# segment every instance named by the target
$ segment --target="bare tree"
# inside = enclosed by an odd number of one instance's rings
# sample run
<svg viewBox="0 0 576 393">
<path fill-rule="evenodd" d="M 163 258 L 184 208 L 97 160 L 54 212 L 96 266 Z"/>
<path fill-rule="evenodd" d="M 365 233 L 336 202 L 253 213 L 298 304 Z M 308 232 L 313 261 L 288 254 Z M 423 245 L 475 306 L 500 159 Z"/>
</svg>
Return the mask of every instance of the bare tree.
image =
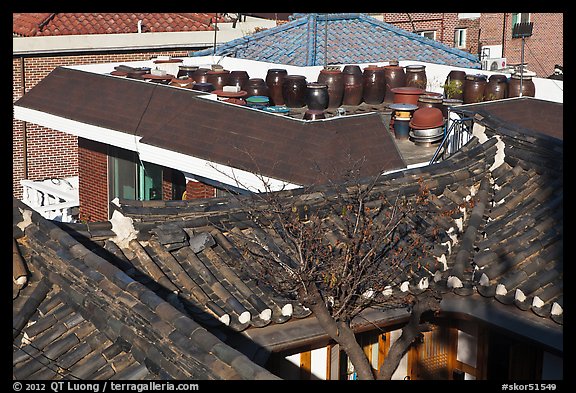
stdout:
<svg viewBox="0 0 576 393">
<path fill-rule="evenodd" d="M 425 281 L 431 274 L 427 266 L 438 261 L 429 254 L 436 233 L 428 228 L 429 238 L 423 238 L 415 228 L 419 225 L 414 218 L 417 211 L 426 209 L 428 191 L 422 182 L 417 192 L 407 195 L 381 187 L 376 176 L 370 181 L 362 181 L 356 177 L 358 173 L 353 167 L 338 183 L 328 181 L 328 185 L 288 192 L 271 192 L 270 185 L 263 176 L 259 176 L 265 191 L 238 199 L 254 225 L 229 233 L 246 258 L 256 262 L 253 272 L 282 295 L 297 300 L 311 311 L 325 331 L 345 352 L 353 365 L 359 379 L 390 379 L 402 358 L 412 344 L 429 326 L 422 317 L 428 311 L 438 311 L 440 298 L 431 290 L 426 290 Z M 351 327 L 352 320 L 367 308 L 376 305 L 380 307 L 410 307 L 411 317 L 400 338 L 394 342 L 379 373 L 375 374 Z M 414 277 L 422 277 L 421 291 L 404 291 L 401 297 L 389 295 Z"/>
</svg>

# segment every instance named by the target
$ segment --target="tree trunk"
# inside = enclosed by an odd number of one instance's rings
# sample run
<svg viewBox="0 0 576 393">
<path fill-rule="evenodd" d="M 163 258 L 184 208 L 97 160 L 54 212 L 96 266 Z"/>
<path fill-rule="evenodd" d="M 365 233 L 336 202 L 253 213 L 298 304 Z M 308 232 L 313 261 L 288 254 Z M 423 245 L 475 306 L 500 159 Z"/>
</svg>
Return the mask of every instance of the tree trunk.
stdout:
<svg viewBox="0 0 576 393">
<path fill-rule="evenodd" d="M 329 336 L 338 343 L 348 356 L 353 365 L 359 379 L 366 380 L 374 380 L 374 375 L 371 366 L 361 347 L 357 341 L 353 331 L 347 323 L 340 321 L 335 321 L 326 306 L 315 284 L 308 285 L 308 293 L 301 299 L 306 299 L 305 305 L 310 308 L 320 324 Z"/>
<path fill-rule="evenodd" d="M 416 300 L 408 324 L 403 327 L 401 336 L 396 340 L 390 348 L 386 357 L 378 373 L 378 379 L 386 380 L 390 380 L 403 357 L 407 352 L 414 341 L 422 332 L 428 330 L 428 323 L 419 323 L 423 313 L 430 310 L 438 310 L 439 304 L 434 298 L 428 297 L 420 300 Z"/>
</svg>

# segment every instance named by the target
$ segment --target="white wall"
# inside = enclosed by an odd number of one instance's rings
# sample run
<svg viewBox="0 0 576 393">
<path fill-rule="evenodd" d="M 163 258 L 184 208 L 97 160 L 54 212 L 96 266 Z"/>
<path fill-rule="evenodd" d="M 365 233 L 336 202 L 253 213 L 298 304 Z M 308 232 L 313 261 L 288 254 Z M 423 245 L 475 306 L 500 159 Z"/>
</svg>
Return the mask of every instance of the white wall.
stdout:
<svg viewBox="0 0 576 393">
<path fill-rule="evenodd" d="M 408 353 L 406 353 L 400 362 L 397 369 L 393 374 L 391 380 L 403 380 L 408 374 Z M 402 332 L 401 329 L 398 329 L 390 332 L 390 346 L 392 346 L 395 341 L 399 338 Z"/>
</svg>

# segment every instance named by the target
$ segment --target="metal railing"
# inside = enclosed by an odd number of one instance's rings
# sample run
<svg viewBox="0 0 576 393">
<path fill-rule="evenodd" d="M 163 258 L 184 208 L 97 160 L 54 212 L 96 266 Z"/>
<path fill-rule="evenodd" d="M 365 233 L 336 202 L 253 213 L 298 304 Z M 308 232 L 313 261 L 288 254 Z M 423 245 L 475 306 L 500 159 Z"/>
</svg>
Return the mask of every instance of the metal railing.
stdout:
<svg viewBox="0 0 576 393">
<path fill-rule="evenodd" d="M 457 151 L 468 142 L 472 135 L 473 117 L 471 117 L 469 113 L 462 111 L 450 111 L 449 114 L 444 136 L 436 151 L 428 164 L 433 164 L 446 159 Z M 462 116 L 458 118 L 450 118 L 451 113 L 461 114 Z"/>
</svg>

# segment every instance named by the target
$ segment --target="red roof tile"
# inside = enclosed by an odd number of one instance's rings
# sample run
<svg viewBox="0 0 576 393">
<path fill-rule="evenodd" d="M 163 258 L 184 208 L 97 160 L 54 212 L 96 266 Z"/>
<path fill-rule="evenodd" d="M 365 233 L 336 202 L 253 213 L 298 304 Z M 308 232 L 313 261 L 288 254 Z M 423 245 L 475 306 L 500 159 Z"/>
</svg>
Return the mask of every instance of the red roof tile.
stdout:
<svg viewBox="0 0 576 393">
<path fill-rule="evenodd" d="M 136 33 L 138 29 L 138 21 L 142 19 L 142 32 L 213 31 L 215 29 L 209 24 L 214 20 L 215 14 L 207 13 L 13 13 L 13 34 L 27 37 L 36 36 L 103 34 Z"/>
</svg>

